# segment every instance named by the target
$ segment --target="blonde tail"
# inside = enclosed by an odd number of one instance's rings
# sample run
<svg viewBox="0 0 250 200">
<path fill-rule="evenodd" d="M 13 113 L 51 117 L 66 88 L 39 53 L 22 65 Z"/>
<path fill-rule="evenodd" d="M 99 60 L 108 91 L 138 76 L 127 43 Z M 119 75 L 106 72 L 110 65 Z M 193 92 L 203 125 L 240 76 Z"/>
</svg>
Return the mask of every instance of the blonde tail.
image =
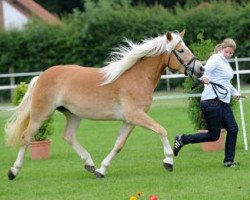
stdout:
<svg viewBox="0 0 250 200">
<path fill-rule="evenodd" d="M 21 143 L 23 134 L 28 125 L 30 116 L 29 117 L 30 113 L 31 99 L 33 89 L 38 78 L 38 75 L 31 80 L 28 89 L 21 102 L 15 110 L 13 114 L 7 122 L 5 126 L 6 140 L 6 144 L 9 146 L 14 146 L 12 147 L 19 146 Z"/>
</svg>

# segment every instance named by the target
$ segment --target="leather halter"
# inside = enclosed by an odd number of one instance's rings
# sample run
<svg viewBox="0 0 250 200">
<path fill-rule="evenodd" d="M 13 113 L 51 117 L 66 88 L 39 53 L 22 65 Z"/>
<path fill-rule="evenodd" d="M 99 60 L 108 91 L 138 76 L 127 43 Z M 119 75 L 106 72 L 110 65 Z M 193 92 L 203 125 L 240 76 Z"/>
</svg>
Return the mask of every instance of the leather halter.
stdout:
<svg viewBox="0 0 250 200">
<path fill-rule="evenodd" d="M 194 69 L 195 65 L 196 57 L 193 56 L 185 65 L 184 61 L 181 58 L 176 51 L 177 50 L 172 50 L 170 53 L 167 66 L 169 66 L 169 64 L 172 54 L 173 53 L 177 59 L 185 68 L 185 72 L 184 72 L 186 76 L 189 75 L 193 75 L 194 73 Z M 193 64 L 191 67 L 190 65 L 193 63 Z"/>
</svg>

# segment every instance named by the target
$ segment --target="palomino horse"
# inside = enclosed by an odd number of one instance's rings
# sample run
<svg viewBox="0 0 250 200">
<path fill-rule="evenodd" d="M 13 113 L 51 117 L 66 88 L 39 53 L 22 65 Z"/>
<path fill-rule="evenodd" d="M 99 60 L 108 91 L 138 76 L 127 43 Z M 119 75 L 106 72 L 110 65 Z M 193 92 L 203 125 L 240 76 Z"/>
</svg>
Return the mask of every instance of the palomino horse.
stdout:
<svg viewBox="0 0 250 200">
<path fill-rule="evenodd" d="M 187 74 L 196 77 L 201 77 L 203 73 L 203 68 L 201 62 L 197 60 L 182 40 L 185 30 L 180 33 L 174 32 L 168 32 L 164 35 L 151 39 L 145 40 L 140 44 L 135 44 L 127 40 L 127 47 L 121 46 L 116 52 L 112 54 L 112 58 L 108 65 L 103 68 L 90 68 L 73 65 L 57 66 L 52 67 L 42 73 L 39 77 L 35 77 L 29 85 L 28 90 L 13 116 L 7 123 L 5 128 L 6 134 L 6 143 L 13 146 L 19 144 L 20 148 L 15 163 L 10 169 L 8 175 L 10 180 L 14 179 L 19 172 L 23 164 L 25 152 L 34 135 L 45 120 L 57 110 L 61 111 L 65 115 L 67 122 L 64 134 L 64 138 L 72 147 L 85 163 L 85 169 L 95 174 L 97 178 L 105 177 L 106 171 L 115 155 L 122 149 L 131 132 L 135 126 L 140 126 L 153 131 L 158 134 L 163 144 L 165 157 L 163 161 L 165 168 L 169 171 L 173 171 L 173 152 L 171 147 L 167 138 L 167 131 L 160 125 L 153 120 L 147 113 L 151 105 L 153 92 L 160 78 L 162 73 L 166 67 L 173 71 Z M 97 120 L 119 120 L 123 122 L 117 139 L 112 150 L 101 163 L 101 167 L 97 169 L 88 151 L 78 143 L 75 134 L 82 118 Z"/>
</svg>

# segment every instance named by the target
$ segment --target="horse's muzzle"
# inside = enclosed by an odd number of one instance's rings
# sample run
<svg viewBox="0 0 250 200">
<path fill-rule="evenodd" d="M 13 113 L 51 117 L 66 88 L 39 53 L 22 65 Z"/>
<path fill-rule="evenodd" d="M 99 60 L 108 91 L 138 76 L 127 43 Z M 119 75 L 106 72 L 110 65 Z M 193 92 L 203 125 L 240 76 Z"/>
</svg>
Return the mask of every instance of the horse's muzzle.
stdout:
<svg viewBox="0 0 250 200">
<path fill-rule="evenodd" d="M 200 61 L 197 61 L 195 64 L 194 68 L 193 75 L 195 78 L 199 78 L 203 76 L 205 69 Z"/>
</svg>

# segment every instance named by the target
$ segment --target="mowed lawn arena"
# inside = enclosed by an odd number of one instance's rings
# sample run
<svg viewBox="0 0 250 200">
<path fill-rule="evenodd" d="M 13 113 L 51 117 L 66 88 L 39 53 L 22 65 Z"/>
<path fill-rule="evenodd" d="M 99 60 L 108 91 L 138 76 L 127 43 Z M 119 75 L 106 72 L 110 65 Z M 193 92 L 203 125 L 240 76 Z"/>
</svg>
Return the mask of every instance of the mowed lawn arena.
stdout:
<svg viewBox="0 0 250 200">
<path fill-rule="evenodd" d="M 241 163 L 238 168 L 224 168 L 222 164 L 224 156 L 224 151 L 203 152 L 200 144 L 188 146 L 181 151 L 178 157 L 174 157 L 174 168 L 173 172 L 166 171 L 163 166 L 163 146 L 157 134 L 140 127 L 136 127 L 122 150 L 113 161 L 104 178 L 98 179 L 91 173 L 87 172 L 84 168 L 84 164 L 75 152 L 62 138 L 62 134 L 65 124 L 64 116 L 57 111 L 54 116 L 54 133 L 51 138 L 52 142 L 50 159 L 32 160 L 27 152 L 22 170 L 15 180 L 10 181 L 7 176 L 8 171 L 15 160 L 18 150 L 7 147 L 4 143 L 4 125 L 11 112 L 0 110 L 0 119 L 1 136 L 0 141 L 0 199 L 7 200 L 69 200 L 128 200 L 139 192 L 144 193 L 140 199 L 149 199 L 150 195 L 155 194 L 161 200 L 213 200 L 217 199 L 222 200 L 246 200 L 250 198 L 250 161 L 249 153 L 244 148 L 239 106 L 235 106 L 235 115 L 240 129 L 237 144 L 236 161 Z M 97 168 L 99 167 L 101 162 L 112 149 L 122 122 L 109 122 L 83 120 L 77 132 L 77 137 L 79 141 L 91 154 Z M 186 133 L 196 133 L 187 114 L 188 104 L 188 99 L 172 99 L 170 100 L 155 100 L 150 108 L 149 115 L 167 129 L 169 139 L 172 146 L 175 134 Z M 250 103 L 249 99 L 243 99 L 246 128 L 249 137 Z"/>
</svg>

